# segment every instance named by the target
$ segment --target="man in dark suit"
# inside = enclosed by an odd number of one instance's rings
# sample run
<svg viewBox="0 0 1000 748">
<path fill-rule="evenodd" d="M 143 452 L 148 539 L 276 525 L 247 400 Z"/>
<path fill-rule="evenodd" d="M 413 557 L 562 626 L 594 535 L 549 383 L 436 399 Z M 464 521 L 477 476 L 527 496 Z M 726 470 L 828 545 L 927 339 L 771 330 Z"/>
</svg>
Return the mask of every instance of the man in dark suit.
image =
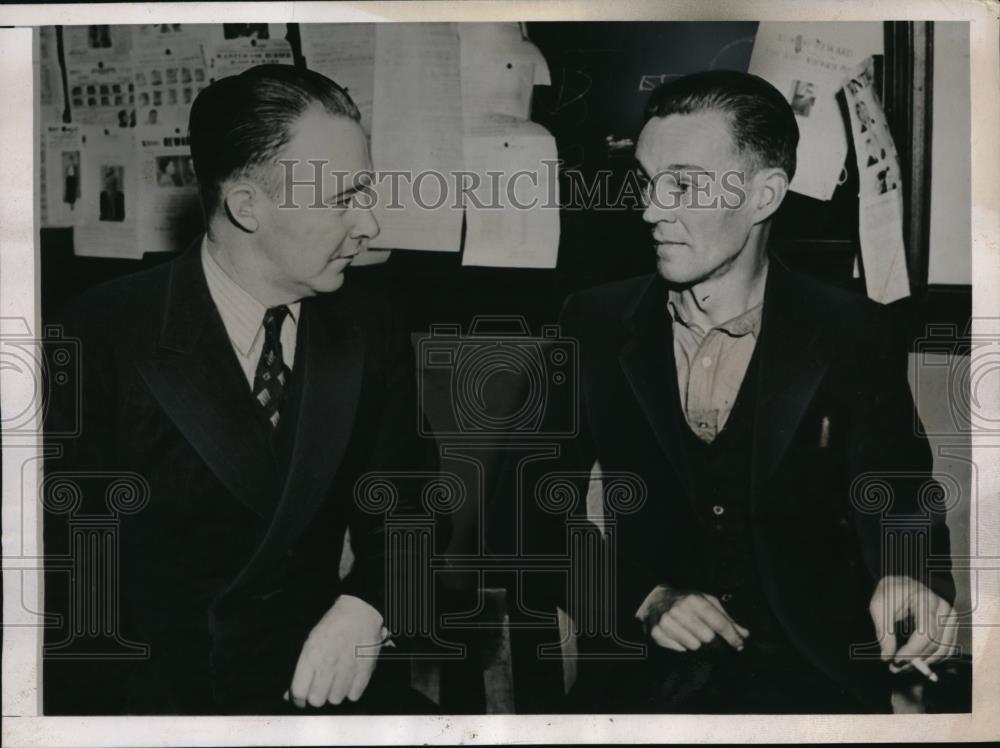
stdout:
<svg viewBox="0 0 1000 748">
<path fill-rule="evenodd" d="M 406 331 L 396 322 L 386 301 L 343 285 L 345 269 L 379 230 L 370 210 L 357 202 L 371 164 L 357 108 L 342 89 L 316 72 L 269 64 L 217 82 L 200 93 L 190 113 L 191 151 L 208 225 L 205 237 L 177 259 L 95 289 L 70 305 L 65 314 L 67 333 L 80 338 L 82 359 L 81 436 L 58 445 L 65 453 L 47 464 L 48 477 L 67 476 L 83 488 L 81 515 L 106 515 L 99 476 L 137 479 L 146 504 L 122 515 L 117 533 L 121 561 L 108 571 L 119 579 L 122 630 L 110 632 L 121 641 L 149 644 L 149 658 L 123 663 L 66 659 L 86 648 L 66 636 L 79 620 L 49 634 L 45 678 L 47 712 L 274 713 L 358 702 L 362 711 L 409 711 L 405 686 L 381 679 L 375 658 L 402 611 L 389 609 L 386 596 L 385 517 L 355 505 L 355 482 L 365 473 L 418 467 L 414 365 Z M 48 555 L 56 558 L 66 541 L 53 513 L 46 529 Z M 69 418 L 75 403 L 54 402 L 50 433 L 64 433 L 59 420 Z M 355 562 L 343 581 L 338 573 L 347 528 Z M 66 587 L 52 574 L 48 609 L 58 611 Z M 95 591 L 76 583 L 75 594 L 110 596 L 99 584 Z M 400 490 L 400 512 L 413 497 Z M 294 164 L 287 175 L 278 159 Z"/>
<path fill-rule="evenodd" d="M 883 306 L 792 272 L 766 252 L 770 223 L 794 175 L 798 130 L 793 112 L 782 95 L 760 77 L 718 70 L 671 81 L 652 94 L 636 154 L 645 185 L 643 218 L 651 227 L 658 273 L 592 289 L 570 296 L 562 314 L 563 336 L 579 340 L 581 432 L 568 448 L 568 462 L 579 472 L 598 462 L 604 473 L 631 473 L 643 481 L 645 499 L 613 517 L 614 591 L 602 604 L 613 606 L 617 643 L 645 644 L 644 656 L 582 670 L 577 692 L 584 710 L 706 712 L 865 712 L 890 710 L 891 673 L 912 668 L 926 670 L 949 653 L 954 637 L 948 534 L 930 475 L 932 454 L 919 435 L 906 374 L 906 349 Z M 897 630 L 909 620 L 910 636 Z"/>
<path fill-rule="evenodd" d="M 125 197 L 120 188 L 119 181 L 113 167 L 109 167 L 105 179 L 105 189 L 99 194 L 99 221 L 124 221 L 125 215 Z"/>
</svg>

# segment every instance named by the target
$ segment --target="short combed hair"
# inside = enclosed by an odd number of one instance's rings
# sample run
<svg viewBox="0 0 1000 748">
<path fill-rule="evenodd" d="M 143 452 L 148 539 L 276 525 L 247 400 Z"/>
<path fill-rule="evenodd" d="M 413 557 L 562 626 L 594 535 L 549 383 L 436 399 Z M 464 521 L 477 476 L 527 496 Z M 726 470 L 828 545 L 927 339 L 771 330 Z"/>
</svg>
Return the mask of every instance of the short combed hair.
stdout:
<svg viewBox="0 0 1000 748">
<path fill-rule="evenodd" d="M 646 111 L 647 120 L 674 114 L 692 114 L 716 110 L 726 115 L 737 154 L 748 161 L 747 165 L 754 171 L 763 168 L 777 167 L 783 169 L 790 181 L 796 170 L 796 150 L 799 138 L 799 131 L 793 110 L 783 95 L 770 83 L 755 75 L 729 70 L 711 70 L 685 76 L 663 83 L 651 94 Z"/>
<path fill-rule="evenodd" d="M 200 92 L 192 105 L 189 122 L 189 137 L 193 164 L 206 217 L 210 217 L 220 203 L 222 186 L 226 180 L 245 175 L 262 184 L 272 197 L 276 197 L 281 184 L 277 162 L 291 138 L 294 125 L 307 110 L 318 105 L 331 115 L 360 121 L 359 110 L 344 89 L 318 72 L 290 65 L 267 64 L 253 67 L 240 74 L 219 79 Z"/>
</svg>

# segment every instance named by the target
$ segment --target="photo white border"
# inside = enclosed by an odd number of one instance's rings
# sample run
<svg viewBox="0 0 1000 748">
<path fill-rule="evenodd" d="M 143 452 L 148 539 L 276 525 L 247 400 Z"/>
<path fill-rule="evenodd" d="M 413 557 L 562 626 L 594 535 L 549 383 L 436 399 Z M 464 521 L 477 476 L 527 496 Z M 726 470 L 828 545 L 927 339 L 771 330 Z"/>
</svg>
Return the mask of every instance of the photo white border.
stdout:
<svg viewBox="0 0 1000 748">
<path fill-rule="evenodd" d="M 1000 523 L 997 518 L 1000 490 L 1000 435 L 974 435 L 973 455 L 977 465 L 979 511 L 972 545 L 981 561 L 978 607 L 974 614 L 974 706 L 972 715 L 842 716 L 568 716 L 318 717 L 128 717 L 106 718 L 40 717 L 37 661 L 40 651 L 40 628 L 3 629 L 2 743 L 9 746 L 72 745 L 240 745 L 442 743 L 531 743 L 877 741 L 984 740 L 1000 736 L 995 710 L 1000 701 L 1000 574 Z M 236 7 L 241 21 L 291 22 L 624 20 L 694 20 L 812 21 L 923 20 L 970 21 L 972 137 L 973 334 L 1000 334 L 1000 196 L 996 181 L 1000 171 L 1000 81 L 998 55 L 1000 5 L 994 0 L 829 0 L 824 2 L 689 0 L 669 3 L 633 0 L 612 5 L 596 2 L 251 3 L 99 4 L 0 7 L 0 25 L 21 26 L 159 22 L 216 23 L 232 20 Z M 0 123 L 0 168 L 5 176 L 0 212 L 0 316 L 33 320 L 32 332 L 40 333 L 33 175 L 34 147 L 30 29 L 0 29 L 0 99 L 5 105 Z M 37 478 L 37 449 L 12 447 L 8 439 L 3 452 L 4 621 L 23 600 L 10 598 L 13 590 L 23 590 L 24 603 L 41 607 L 41 585 L 29 570 L 40 546 L 38 517 L 20 515 L 37 503 L 21 504 L 21 495 L 33 495 Z M 979 401 L 980 412 L 1000 421 L 1000 391 L 991 402 Z"/>
</svg>

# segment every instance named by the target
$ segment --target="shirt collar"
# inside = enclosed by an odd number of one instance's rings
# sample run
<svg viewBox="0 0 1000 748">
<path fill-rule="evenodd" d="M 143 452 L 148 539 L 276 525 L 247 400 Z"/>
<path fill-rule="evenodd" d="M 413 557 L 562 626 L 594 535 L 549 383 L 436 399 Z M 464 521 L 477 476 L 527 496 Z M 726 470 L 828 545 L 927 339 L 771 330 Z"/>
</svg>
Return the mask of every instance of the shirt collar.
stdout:
<svg viewBox="0 0 1000 748">
<path fill-rule="evenodd" d="M 751 307 L 730 319 L 712 328 L 722 331 L 733 337 L 741 337 L 751 333 L 756 339 L 759 335 L 762 317 L 763 299 L 759 298 Z M 690 316 L 686 312 L 686 298 L 683 293 L 669 288 L 667 306 L 673 322 L 691 330 L 701 337 L 709 332 L 696 323 L 690 320 Z"/>
<path fill-rule="evenodd" d="M 202 263 L 210 293 L 219 311 L 229 336 L 235 348 L 244 356 L 248 356 L 263 328 L 262 324 L 266 308 L 242 288 L 228 275 L 211 255 L 207 246 L 207 238 L 203 238 L 201 248 Z M 290 311 L 289 317 L 293 324 L 297 323 L 299 313 L 300 301 L 287 305 Z"/>
</svg>

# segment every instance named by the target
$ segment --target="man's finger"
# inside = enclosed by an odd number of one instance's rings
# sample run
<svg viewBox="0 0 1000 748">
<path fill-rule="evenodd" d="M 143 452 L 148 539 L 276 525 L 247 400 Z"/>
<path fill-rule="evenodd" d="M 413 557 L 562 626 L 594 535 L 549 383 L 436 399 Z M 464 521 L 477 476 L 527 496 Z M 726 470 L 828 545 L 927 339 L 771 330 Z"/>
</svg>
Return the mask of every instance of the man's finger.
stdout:
<svg viewBox="0 0 1000 748">
<path fill-rule="evenodd" d="M 700 610 L 695 607 L 685 609 L 681 608 L 672 611 L 671 609 L 670 614 L 688 631 L 698 638 L 701 642 L 706 644 L 711 642 L 716 636 L 715 631 L 702 619 Z"/>
<path fill-rule="evenodd" d="M 332 670 L 325 668 L 320 670 L 315 671 L 308 694 L 307 700 L 310 705 L 314 707 L 321 707 L 326 703 L 331 687 L 334 675 Z"/>
<path fill-rule="evenodd" d="M 925 588 L 922 588 L 926 594 L 917 594 L 915 599 L 911 599 L 910 608 L 918 632 L 925 632 L 927 642 L 920 656 L 933 653 L 936 649 L 944 635 L 943 628 L 949 606 L 938 596 Z"/>
<path fill-rule="evenodd" d="M 721 636 L 729 645 L 738 650 L 742 649 L 744 645 L 743 639 L 737 630 L 729 617 L 722 613 L 712 605 L 707 604 L 700 612 L 702 620 L 717 634 Z"/>
<path fill-rule="evenodd" d="M 307 699 L 313 676 L 313 669 L 304 650 L 299 658 L 289 690 L 292 700 L 298 708 L 305 708 Z"/>
<path fill-rule="evenodd" d="M 331 704 L 338 705 L 342 703 L 354 678 L 355 672 L 352 661 L 341 661 L 340 665 L 337 669 L 331 688 L 328 692 L 327 699 Z"/>
<path fill-rule="evenodd" d="M 869 610 L 876 632 L 876 637 L 881 649 L 881 658 L 883 662 L 888 662 L 897 651 L 897 643 L 895 633 L 887 627 L 888 614 L 884 595 L 876 595 L 870 603 Z"/>
<path fill-rule="evenodd" d="M 688 651 L 683 646 L 665 634 L 660 626 L 656 626 L 651 629 L 651 635 L 655 643 L 664 648 L 680 652 Z"/>
<path fill-rule="evenodd" d="M 662 616 L 658 625 L 667 636 L 680 644 L 686 650 L 694 651 L 700 648 L 702 643 L 694 634 L 690 632 L 676 620 L 672 617 L 670 611 Z"/>
<path fill-rule="evenodd" d="M 720 613 L 728 618 L 730 618 L 728 611 L 726 611 L 724 607 L 717 597 L 709 594 L 702 594 L 702 599 L 708 603 Z"/>
<path fill-rule="evenodd" d="M 929 665 L 934 665 L 948 658 L 954 654 L 954 644 L 942 643 L 932 654 L 923 660 Z"/>
<path fill-rule="evenodd" d="M 704 598 L 733 625 L 739 635 L 744 639 L 750 636 L 750 631 L 735 621 L 716 596 L 705 594 Z"/>
<path fill-rule="evenodd" d="M 360 699 L 367 687 L 374 671 L 373 667 L 363 665 L 355 676 L 347 695 L 348 700 L 355 702 Z"/>
<path fill-rule="evenodd" d="M 912 634 L 908 641 L 901 647 L 895 655 L 893 661 L 897 666 L 906 664 L 915 658 L 921 658 L 932 653 L 936 649 L 937 645 L 926 632 L 918 630 Z"/>
<path fill-rule="evenodd" d="M 951 656 L 956 653 L 956 645 L 958 635 L 957 614 L 948 606 L 949 611 L 941 630 L 942 634 L 941 640 L 937 648 L 926 660 L 928 665 L 934 664 Z"/>
</svg>

